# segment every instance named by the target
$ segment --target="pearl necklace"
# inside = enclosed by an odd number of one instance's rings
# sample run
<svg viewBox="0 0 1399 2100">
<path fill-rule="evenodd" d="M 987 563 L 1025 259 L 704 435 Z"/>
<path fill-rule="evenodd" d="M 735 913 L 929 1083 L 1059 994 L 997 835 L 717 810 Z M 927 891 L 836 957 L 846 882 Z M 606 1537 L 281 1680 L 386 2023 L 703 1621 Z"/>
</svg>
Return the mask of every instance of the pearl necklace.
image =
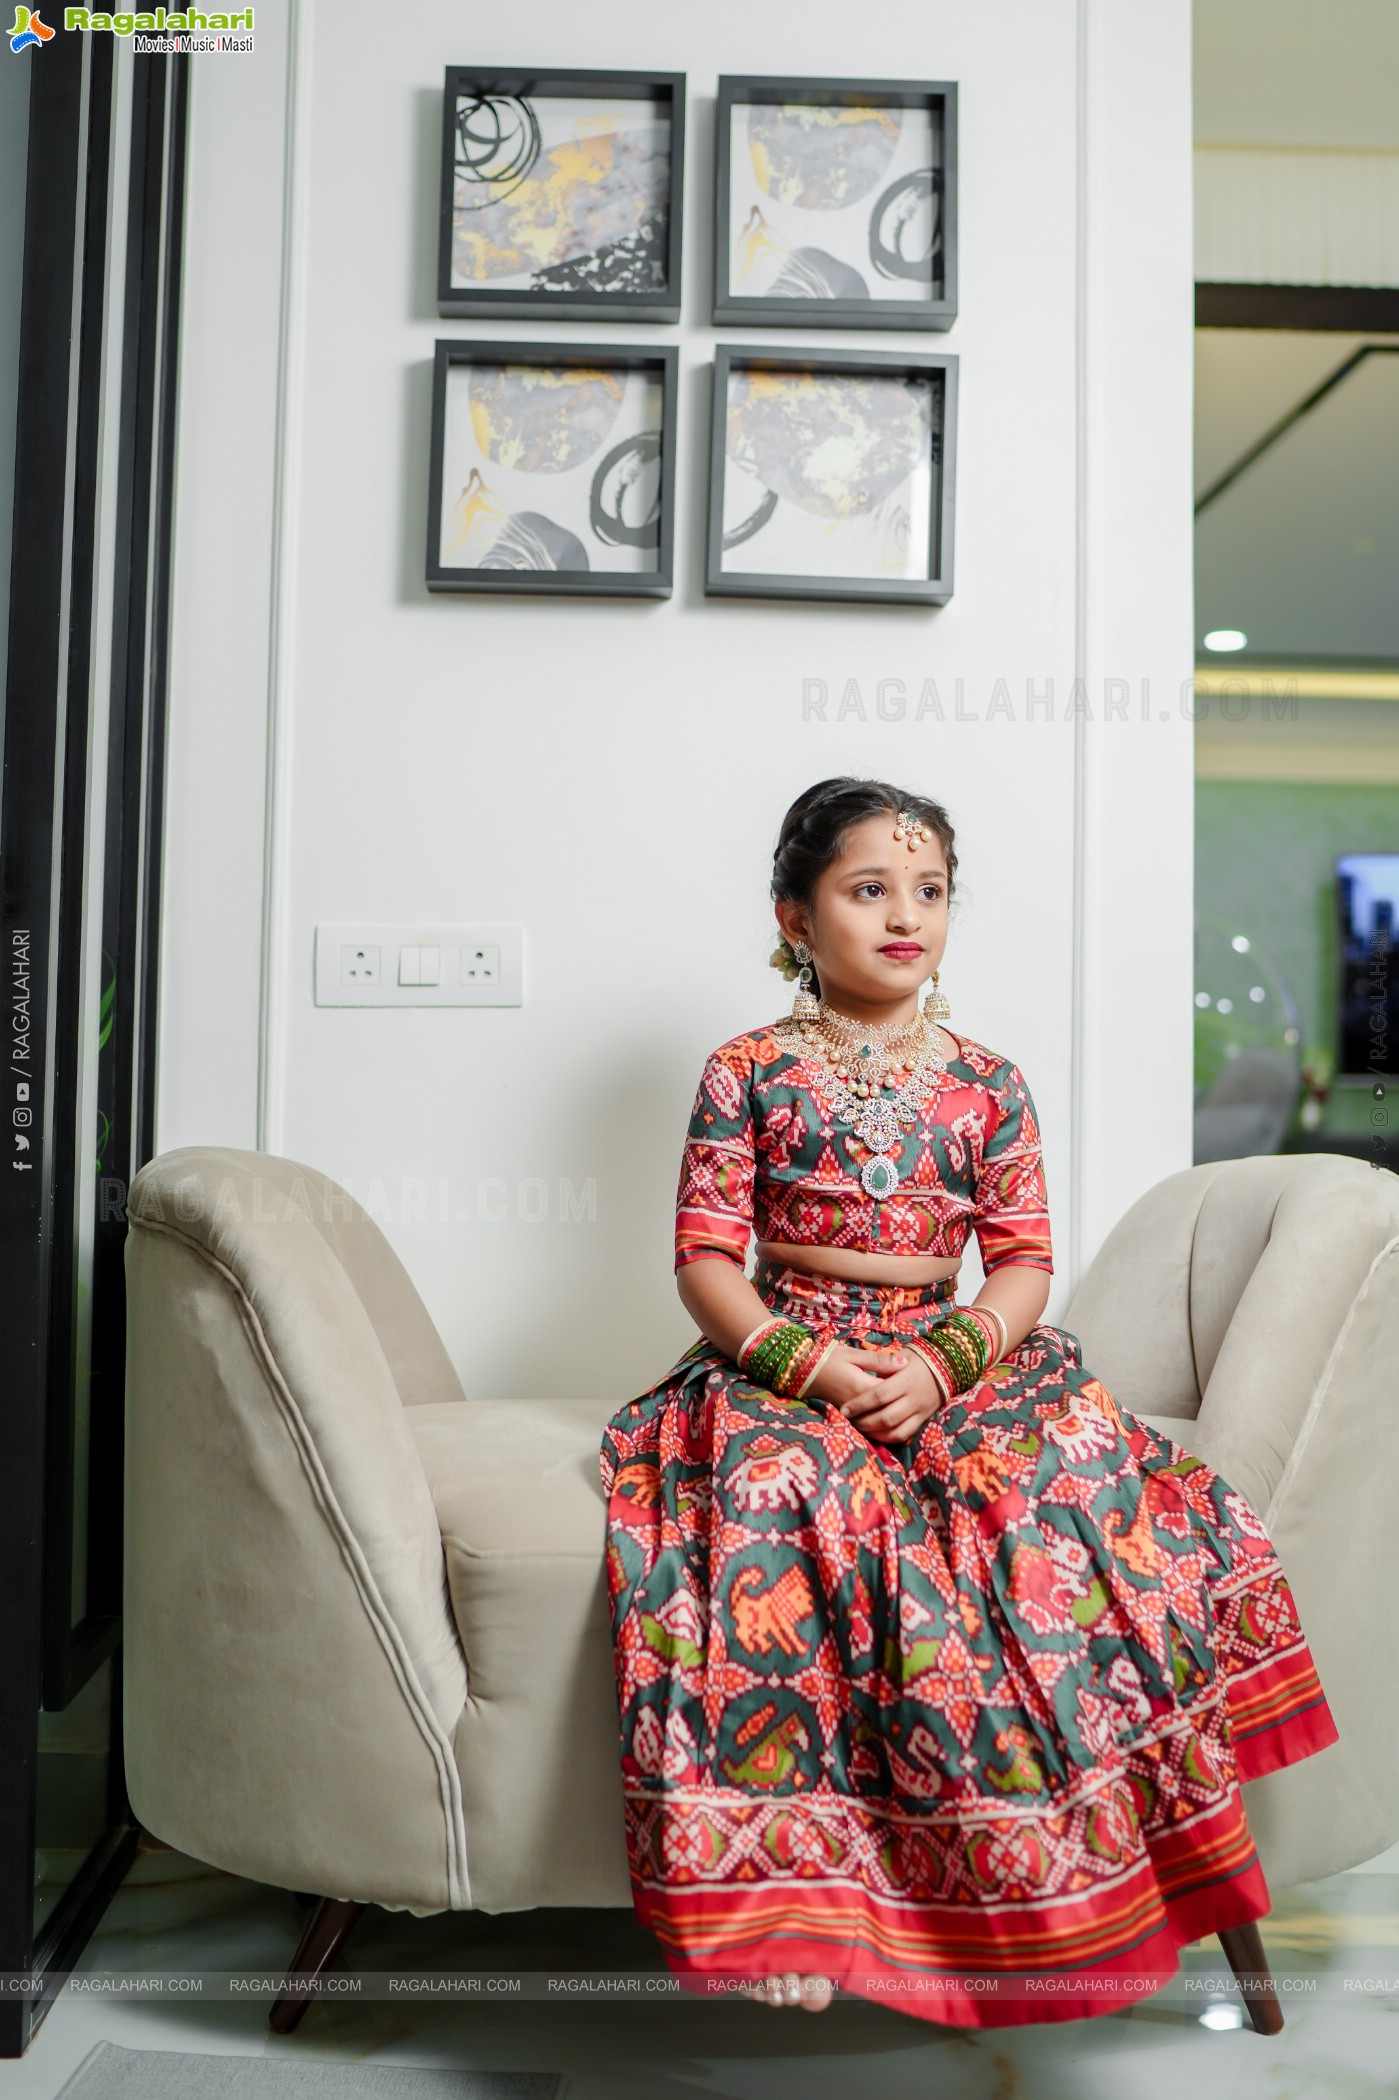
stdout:
<svg viewBox="0 0 1399 2100">
<path fill-rule="evenodd" d="M 849 1126 L 873 1154 L 860 1171 L 861 1187 L 877 1200 L 897 1188 L 900 1178 L 893 1156 L 901 1149 L 904 1135 L 915 1127 L 915 1108 L 947 1066 L 937 1044 L 937 1027 L 920 1012 L 915 1022 L 896 1028 L 887 1023 L 866 1028 L 822 1004 L 816 1022 L 791 1024 L 803 1054 L 821 1070 L 821 1089 L 829 1098 L 837 1120 Z M 905 1042 L 911 1046 L 906 1055 L 897 1055 Z M 907 1075 L 896 1085 L 896 1074 Z"/>
</svg>

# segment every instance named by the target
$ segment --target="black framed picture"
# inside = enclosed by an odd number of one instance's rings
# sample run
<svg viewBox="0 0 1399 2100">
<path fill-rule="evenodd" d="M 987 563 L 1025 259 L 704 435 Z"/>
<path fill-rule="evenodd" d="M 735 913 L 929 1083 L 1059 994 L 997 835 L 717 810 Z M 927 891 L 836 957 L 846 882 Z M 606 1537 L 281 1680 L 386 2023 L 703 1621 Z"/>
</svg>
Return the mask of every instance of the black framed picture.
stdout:
<svg viewBox="0 0 1399 2100">
<path fill-rule="evenodd" d="M 957 84 L 877 80 L 846 81 L 720 76 L 718 96 L 713 321 L 720 325 L 946 330 L 957 317 Z"/>
<path fill-rule="evenodd" d="M 672 348 L 452 339 L 435 345 L 426 577 L 429 590 L 668 597 L 672 591 L 676 413 L 678 352 Z"/>
<path fill-rule="evenodd" d="M 551 72 L 451 66 L 445 76 L 438 257 L 438 311 L 445 317 L 609 319 L 673 322 L 679 319 L 685 100 L 685 75 L 589 71 Z"/>
<path fill-rule="evenodd" d="M 808 598 L 861 602 L 942 604 L 952 595 L 957 357 L 949 354 L 839 351 L 793 354 L 774 349 L 726 348 L 717 351 L 713 384 L 706 590 L 709 595 Z"/>
</svg>

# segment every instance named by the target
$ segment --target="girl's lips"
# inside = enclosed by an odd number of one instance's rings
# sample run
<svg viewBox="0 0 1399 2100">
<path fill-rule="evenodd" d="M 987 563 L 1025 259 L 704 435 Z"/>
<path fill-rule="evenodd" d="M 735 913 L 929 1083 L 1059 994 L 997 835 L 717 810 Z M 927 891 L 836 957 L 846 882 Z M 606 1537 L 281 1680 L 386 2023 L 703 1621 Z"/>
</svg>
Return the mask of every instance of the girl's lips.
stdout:
<svg viewBox="0 0 1399 2100">
<path fill-rule="evenodd" d="M 924 952 L 919 944 L 893 943 L 882 947 L 879 952 L 899 960 L 916 958 Z"/>
</svg>

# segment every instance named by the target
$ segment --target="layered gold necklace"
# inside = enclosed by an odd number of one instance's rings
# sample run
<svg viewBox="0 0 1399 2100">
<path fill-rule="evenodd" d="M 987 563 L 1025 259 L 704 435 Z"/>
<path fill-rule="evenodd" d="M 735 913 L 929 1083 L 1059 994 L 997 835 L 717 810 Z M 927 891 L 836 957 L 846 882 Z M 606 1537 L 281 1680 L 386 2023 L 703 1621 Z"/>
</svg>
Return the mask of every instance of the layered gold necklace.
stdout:
<svg viewBox="0 0 1399 2100">
<path fill-rule="evenodd" d="M 821 1091 L 827 1095 L 837 1120 L 848 1125 L 873 1155 L 860 1170 L 861 1185 L 870 1196 L 881 1199 L 897 1188 L 900 1178 L 894 1159 L 906 1134 L 915 1127 L 915 1109 L 947 1065 L 937 1043 L 937 1026 L 920 1011 L 911 1023 L 864 1025 L 832 1010 L 822 1001 L 814 1018 L 788 1023 L 803 1055 L 820 1070 Z"/>
</svg>

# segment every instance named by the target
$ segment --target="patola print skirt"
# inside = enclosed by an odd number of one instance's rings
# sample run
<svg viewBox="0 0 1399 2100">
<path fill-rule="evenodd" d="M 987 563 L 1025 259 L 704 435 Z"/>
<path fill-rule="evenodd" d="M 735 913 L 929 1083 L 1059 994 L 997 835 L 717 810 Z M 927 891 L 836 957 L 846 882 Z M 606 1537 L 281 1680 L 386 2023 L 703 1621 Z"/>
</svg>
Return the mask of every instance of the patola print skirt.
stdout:
<svg viewBox="0 0 1399 2100">
<path fill-rule="evenodd" d="M 1266 1914 L 1270 1901 L 1244 1816 L 1239 1784 L 1307 1756 L 1337 1738 L 1284 1575 L 1258 1515 L 1215 1471 L 1117 1406 L 1068 1333 L 1041 1323 L 990 1375 L 897 1446 L 868 1439 L 829 1402 L 777 1398 L 702 1339 L 661 1380 L 611 1418 L 600 1452 L 628 1849 L 636 1912 L 693 1987 L 795 1970 L 929 2019 L 976 2026 L 1078 2017 L 1139 1999 L 1174 1973 L 1181 1944 Z M 772 1310 L 874 1345 L 931 1330 L 954 1304 L 952 1283 L 920 1288 L 848 1284 L 764 1265 L 755 1282 Z"/>
</svg>

